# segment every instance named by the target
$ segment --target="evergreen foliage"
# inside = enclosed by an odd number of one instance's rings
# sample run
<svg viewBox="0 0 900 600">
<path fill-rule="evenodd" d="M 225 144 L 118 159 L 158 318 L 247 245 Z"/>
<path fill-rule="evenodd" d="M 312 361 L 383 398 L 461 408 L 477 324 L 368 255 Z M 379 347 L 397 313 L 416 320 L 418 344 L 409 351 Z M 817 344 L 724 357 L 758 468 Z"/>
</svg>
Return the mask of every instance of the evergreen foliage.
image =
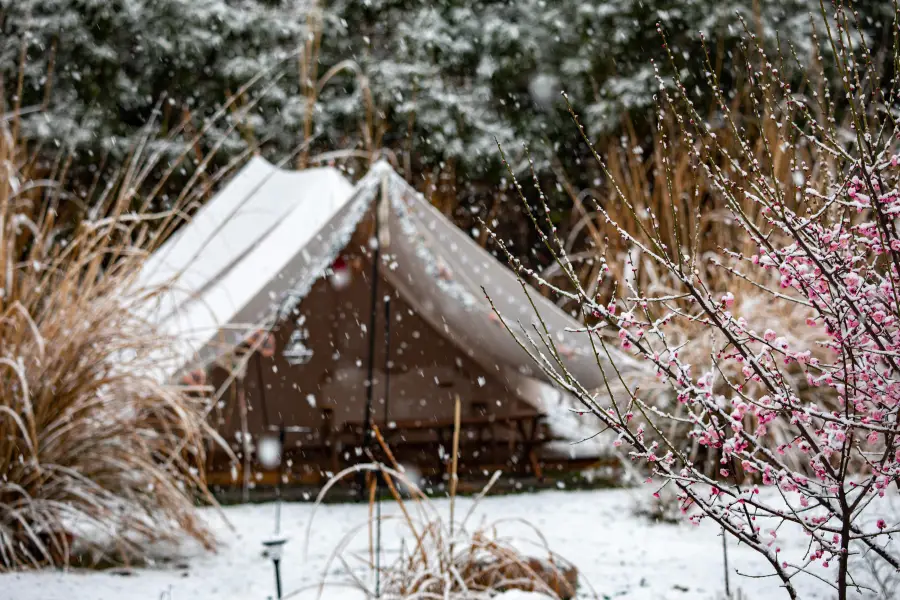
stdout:
<svg viewBox="0 0 900 600">
<path fill-rule="evenodd" d="M 686 82 L 702 70 L 699 31 L 727 74 L 732 53 L 717 55 L 717 48 L 735 48 L 744 29 L 740 17 L 771 46 L 792 44 L 802 61 L 811 55 L 811 21 L 821 21 L 818 0 L 622 0 L 444 0 L 438 3 L 408 0 L 334 0 L 321 4 L 321 47 L 317 47 L 319 76 L 348 58 L 358 64 L 380 113 L 384 146 L 412 151 L 415 167 L 428 168 L 450 159 L 472 174 L 499 173 L 495 140 L 516 152 L 526 140 L 537 154 L 571 155 L 576 137 L 559 92 L 565 90 L 594 133 L 615 132 L 627 112 L 648 114 L 656 89 L 651 59 L 664 56 L 655 23 L 664 25 L 671 45 L 684 55 Z M 9 101 L 20 66 L 24 65 L 23 106 L 48 104 L 49 110 L 23 120 L 31 135 L 49 141 L 91 149 L 130 142 L 165 93 L 161 122 L 163 128 L 173 127 L 189 111 L 194 118 L 205 117 L 250 78 L 264 73 L 262 81 L 243 102 L 258 102 L 244 127 L 227 141 L 234 151 L 252 141 L 281 156 L 302 141 L 308 103 L 302 92 L 298 55 L 311 35 L 308 18 L 315 0 L 0 0 L 3 40 L 1 71 Z M 323 88 L 312 108 L 317 144 L 331 150 L 358 143 L 366 105 L 358 76 L 344 71 Z M 861 10 L 864 27 L 878 36 L 891 21 L 891 0 L 871 0 Z"/>
</svg>

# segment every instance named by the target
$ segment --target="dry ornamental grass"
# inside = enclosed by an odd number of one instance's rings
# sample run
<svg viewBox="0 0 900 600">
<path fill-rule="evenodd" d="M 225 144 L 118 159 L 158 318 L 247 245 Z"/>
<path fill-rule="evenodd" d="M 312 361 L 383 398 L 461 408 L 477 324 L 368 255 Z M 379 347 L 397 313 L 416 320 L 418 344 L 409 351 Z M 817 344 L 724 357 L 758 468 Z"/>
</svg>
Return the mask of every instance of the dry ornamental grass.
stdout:
<svg viewBox="0 0 900 600">
<path fill-rule="evenodd" d="M 535 592 L 552 599 L 563 600 L 574 598 L 578 585 L 578 570 L 550 549 L 546 540 L 534 524 L 518 522 L 536 539 L 535 553 L 521 551 L 527 540 L 500 535 L 504 521 L 474 523 L 474 515 L 480 500 L 486 496 L 501 474 L 497 471 L 460 520 L 456 512 L 457 464 L 454 458 L 450 465 L 450 514 L 444 515 L 417 486 L 397 463 L 376 426 L 374 434 L 386 460 L 353 466 L 336 475 L 321 491 L 316 502 L 320 504 L 331 488 L 343 480 L 365 472 L 368 492 L 370 519 L 354 528 L 337 543 L 323 573 L 329 573 L 338 563 L 351 580 L 342 584 L 362 590 L 370 597 L 398 600 L 487 600 L 509 589 Z M 387 523 L 399 528 L 402 546 L 396 557 L 382 564 L 380 527 Z M 376 500 L 378 477 L 400 513 L 383 518 Z M 368 534 L 368 552 L 363 557 L 348 550 L 354 539 L 366 530 Z M 458 457 L 459 405 L 457 400 L 457 423 L 452 456 Z M 319 597 L 327 597 L 326 590 L 339 583 L 323 581 L 319 587 Z M 311 518 L 307 532 L 307 541 L 314 525 Z"/>
<path fill-rule="evenodd" d="M 172 226 L 178 211 L 155 215 L 148 213 L 152 198 L 140 198 L 135 190 L 148 186 L 147 174 L 158 165 L 159 155 L 138 147 L 125 168 L 111 177 L 104 188 L 85 202 L 92 210 L 74 225 L 60 216 L 79 200 L 67 190 L 65 156 L 39 172 L 37 157 L 18 136 L 13 117 L 0 121 L 0 416 L 0 570 L 66 564 L 77 557 L 126 562 L 143 559 L 151 542 L 179 540 L 185 533 L 211 548 L 215 542 L 193 511 L 198 495 L 207 495 L 202 472 L 208 429 L 203 401 L 183 387 L 162 383 L 153 366 L 173 345 L 152 322 L 140 316 L 139 305 L 161 289 L 128 294 L 156 237 L 150 232 Z M 187 192 L 174 206 L 184 205 L 195 197 Z"/>
</svg>

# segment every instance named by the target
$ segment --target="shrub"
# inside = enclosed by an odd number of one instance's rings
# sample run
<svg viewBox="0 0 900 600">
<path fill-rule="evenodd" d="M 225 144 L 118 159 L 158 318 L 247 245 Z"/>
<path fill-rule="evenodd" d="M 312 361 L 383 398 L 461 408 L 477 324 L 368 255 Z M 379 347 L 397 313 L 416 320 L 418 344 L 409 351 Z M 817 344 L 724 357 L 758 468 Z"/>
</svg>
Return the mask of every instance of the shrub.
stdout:
<svg viewBox="0 0 900 600">
<path fill-rule="evenodd" d="M 625 395 L 609 394 L 606 405 L 567 372 L 550 338 L 538 327 L 518 334 L 546 373 L 581 402 L 586 412 L 615 434 L 615 445 L 629 445 L 632 458 L 645 463 L 658 487 L 675 487 L 682 508 L 695 521 L 710 519 L 765 558 L 791 598 L 797 597 L 792 579 L 805 572 L 830 582 L 843 600 L 858 583 L 850 571 L 852 555 L 866 553 L 898 570 L 900 560 L 888 542 L 900 529 L 887 515 L 888 488 L 900 475 L 900 304 L 896 290 L 900 280 L 900 245 L 894 217 L 900 207 L 898 133 L 892 113 L 896 91 L 887 89 L 868 49 L 848 44 L 861 16 L 840 6 L 822 36 L 835 52 L 837 77 L 830 94 L 798 94 L 782 75 L 791 50 L 772 57 L 748 32 L 746 77 L 752 81 L 751 110 L 744 120 L 730 108 L 707 52 L 706 78 L 731 139 L 716 136 L 716 125 L 697 111 L 679 75 L 673 75 L 676 92 L 669 94 L 658 71 L 661 124 L 668 115 L 676 125 L 677 144 L 661 129 L 665 185 L 672 185 L 675 146 L 689 153 L 691 168 L 699 170 L 741 233 L 712 253 L 697 253 L 704 206 L 698 203 L 680 212 L 674 202 L 658 211 L 640 212 L 620 190 L 616 204 L 594 205 L 633 252 L 632 262 L 647 261 L 664 274 L 672 289 L 650 291 L 635 278 L 614 281 L 625 297 L 603 302 L 583 285 L 545 215 L 532 214 L 541 236 L 570 284 L 559 293 L 577 304 L 588 321 L 587 331 L 608 384 L 621 380 L 611 345 L 650 364 L 671 396 L 668 406 L 633 386 Z M 743 313 L 736 281 L 745 281 L 769 303 L 790 303 L 807 312 L 802 334 L 754 324 Z M 684 356 L 677 333 L 702 330 L 711 340 L 708 357 Z M 778 544 L 781 529 L 800 529 L 811 539 L 807 552 L 789 556 Z M 749 141 L 753 131 L 765 131 L 771 125 L 786 126 L 786 136 L 773 142 L 764 137 L 761 157 Z M 684 449 L 694 443 L 716 458 L 719 469 L 710 475 Z M 836 95 L 847 102 L 848 127 L 840 128 L 831 103 Z M 614 276 L 607 257 L 600 257 L 599 278 Z M 793 178 L 780 178 L 777 158 L 786 160 Z M 788 369 L 802 373 L 804 391 L 797 389 Z M 678 62 L 659 29 L 675 74 Z M 612 179 L 610 165 L 594 151 L 597 161 Z M 776 427 L 784 438 L 777 444 L 769 433 Z M 525 276 L 536 276 L 510 258 Z M 816 168 L 819 186 L 809 183 Z M 895 34 L 894 61 L 900 57 Z M 586 143 L 591 143 L 573 112 Z"/>
</svg>

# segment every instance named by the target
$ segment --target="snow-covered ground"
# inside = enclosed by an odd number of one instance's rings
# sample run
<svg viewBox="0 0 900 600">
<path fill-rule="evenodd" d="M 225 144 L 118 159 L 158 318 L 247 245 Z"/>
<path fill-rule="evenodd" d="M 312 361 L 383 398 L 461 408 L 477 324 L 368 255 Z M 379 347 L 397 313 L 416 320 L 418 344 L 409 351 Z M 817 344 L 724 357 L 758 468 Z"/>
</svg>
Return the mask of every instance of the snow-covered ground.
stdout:
<svg viewBox="0 0 900 600">
<path fill-rule="evenodd" d="M 703 599 L 723 597 L 724 581 L 721 537 L 714 525 L 654 524 L 633 514 L 634 505 L 650 491 L 642 490 L 553 491 L 484 499 L 476 509 L 476 518 L 502 522 L 501 533 L 535 539 L 519 518 L 539 527 L 552 550 L 573 562 L 601 598 L 650 599 Z M 113 572 L 26 572 L 0 576 L 0 600 L 265 600 L 274 594 L 273 564 L 262 555 L 262 541 L 272 534 L 275 509 L 273 503 L 224 508 L 227 524 L 215 510 L 205 512 L 222 543 L 216 554 L 187 549 L 185 558 L 166 567 Z M 292 503 L 282 506 L 283 526 L 289 536 L 282 567 L 286 593 L 314 586 L 322 579 L 324 565 L 343 536 L 368 520 L 368 506 L 355 504 L 323 505 L 316 510 L 308 554 L 304 556 L 305 532 L 314 508 L 310 503 Z M 787 597 L 774 578 L 743 578 L 731 571 L 731 589 L 741 588 L 747 600 Z M 765 563 L 749 549 L 729 542 L 728 555 L 731 569 L 750 575 L 769 574 Z M 825 585 L 808 576 L 795 582 L 802 598 L 831 598 Z M 357 600 L 359 594 L 345 588 L 332 587 L 321 596 L 327 600 Z M 400 548 L 395 525 L 385 526 L 384 546 L 388 551 Z M 805 538 L 778 538 L 784 550 L 805 548 Z M 349 546 L 363 553 L 368 546 L 365 527 Z M 457 516 L 471 507 L 471 498 L 458 499 Z M 315 598 L 317 590 L 306 589 L 290 597 L 301 599 Z M 342 573 L 336 566 L 327 574 L 330 580 L 340 579 Z M 395 513 L 397 506 L 389 502 L 383 506 L 386 515 Z M 445 500 L 435 502 L 441 510 L 448 510 L 449 502 Z M 595 597 L 584 590 L 583 598 Z"/>
</svg>

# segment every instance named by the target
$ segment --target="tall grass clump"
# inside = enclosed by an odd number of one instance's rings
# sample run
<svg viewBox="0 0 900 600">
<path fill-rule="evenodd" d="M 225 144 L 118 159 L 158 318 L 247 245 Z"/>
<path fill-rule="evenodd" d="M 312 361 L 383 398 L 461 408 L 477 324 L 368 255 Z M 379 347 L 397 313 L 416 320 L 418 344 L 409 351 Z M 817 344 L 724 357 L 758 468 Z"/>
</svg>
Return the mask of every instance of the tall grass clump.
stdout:
<svg viewBox="0 0 900 600">
<path fill-rule="evenodd" d="M 0 570 L 71 564 L 76 559 L 130 562 L 145 559 L 152 543 L 180 541 L 186 534 L 210 549 L 215 541 L 194 512 L 197 495 L 207 495 L 203 474 L 205 447 L 209 432 L 202 398 L 188 389 L 163 382 L 154 367 L 175 346 L 137 308 L 162 288 L 125 295 L 124 290 L 133 289 L 144 258 L 154 248 L 157 232 L 170 228 L 185 206 L 197 198 L 198 188 L 170 201 L 171 210 L 150 213 L 160 201 L 151 190 L 163 188 L 158 176 L 150 182 L 150 173 L 178 169 L 182 159 L 160 164 L 161 152 L 152 152 L 148 140 L 133 150 L 125 168 L 98 177 L 93 189 L 82 195 L 71 191 L 65 175 L 70 160 L 64 153 L 49 161 L 18 135 L 15 116 L 0 117 L 0 413 Z"/>
<path fill-rule="evenodd" d="M 364 592 L 366 597 L 396 600 L 488 600 L 509 589 L 535 592 L 548 599 L 567 600 L 575 597 L 578 580 L 577 569 L 550 549 L 545 538 L 533 524 L 519 521 L 514 524 L 529 530 L 531 539 L 512 538 L 499 533 L 510 520 L 492 522 L 476 521 L 474 514 L 480 502 L 489 492 L 502 473 L 498 470 L 461 517 L 457 510 L 457 461 L 460 411 L 456 404 L 456 425 L 450 469 L 449 513 L 442 511 L 427 497 L 396 461 L 378 429 L 374 427 L 374 436 L 381 448 L 385 460 L 351 467 L 335 475 L 320 493 L 316 501 L 318 507 L 332 487 L 345 479 L 366 472 L 370 519 L 357 525 L 338 541 L 324 569 L 322 582 L 318 585 L 319 597 L 328 597 L 325 591 L 339 585 L 348 586 Z M 397 528 L 402 547 L 382 550 L 381 528 L 388 525 Z M 364 533 L 368 536 L 368 552 L 363 555 L 352 553 L 349 549 L 356 538 Z M 378 495 L 387 493 L 397 511 L 395 515 L 383 516 Z M 341 583 L 323 579 L 337 564 L 341 566 L 350 579 Z M 311 538 L 313 519 L 308 522 L 307 541 Z M 531 546 L 531 553 L 522 550 L 525 545 Z"/>
<path fill-rule="evenodd" d="M 0 410 L 0 571 L 28 567 L 146 561 L 161 547 L 191 538 L 210 550 L 215 541 L 195 512 L 197 502 L 215 503 L 205 483 L 206 452 L 216 444 L 231 453 L 207 421 L 217 393 L 200 385 L 173 383 L 166 366 L 180 362 L 182 345 L 156 321 L 155 302 L 178 285 L 177 277 L 150 285 L 140 276 L 146 258 L 192 216 L 222 179 L 259 147 L 255 145 L 224 158 L 236 136 L 245 130 L 263 95 L 270 90 L 293 54 L 251 78 L 201 123 L 187 112 L 176 126 L 160 127 L 161 104 L 120 161 L 116 140 L 104 140 L 99 146 L 113 148 L 104 156 L 90 154 L 92 180 L 85 181 L 83 162 L 61 139 L 57 152 L 24 136 L 23 115 L 40 111 L 22 104 L 26 55 L 21 54 L 18 80 L 11 86 L 0 77 Z M 307 138 L 285 161 L 308 148 Z M 45 97 L 51 94 L 49 77 Z"/>
</svg>

